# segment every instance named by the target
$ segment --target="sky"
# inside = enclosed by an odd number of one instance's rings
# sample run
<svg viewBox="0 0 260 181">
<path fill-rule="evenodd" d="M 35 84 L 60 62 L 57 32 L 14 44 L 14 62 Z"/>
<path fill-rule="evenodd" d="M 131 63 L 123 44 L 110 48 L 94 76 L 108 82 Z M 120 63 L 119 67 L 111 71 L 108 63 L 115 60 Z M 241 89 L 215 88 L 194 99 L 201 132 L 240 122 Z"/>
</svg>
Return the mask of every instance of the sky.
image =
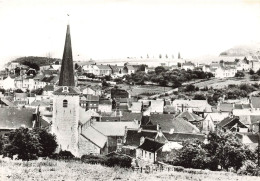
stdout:
<svg viewBox="0 0 260 181">
<path fill-rule="evenodd" d="M 218 55 L 223 51 L 237 45 L 248 43 L 260 42 L 260 0 L 91 0 L 0 0 L 0 65 L 8 61 L 21 56 L 49 56 L 55 58 L 62 58 L 67 23 L 69 22 L 71 33 L 74 60 L 104 59 L 134 57 L 146 56 L 146 55 L 158 57 L 159 54 L 177 57 L 179 51 L 184 58 L 188 58 L 206 55 Z"/>
</svg>

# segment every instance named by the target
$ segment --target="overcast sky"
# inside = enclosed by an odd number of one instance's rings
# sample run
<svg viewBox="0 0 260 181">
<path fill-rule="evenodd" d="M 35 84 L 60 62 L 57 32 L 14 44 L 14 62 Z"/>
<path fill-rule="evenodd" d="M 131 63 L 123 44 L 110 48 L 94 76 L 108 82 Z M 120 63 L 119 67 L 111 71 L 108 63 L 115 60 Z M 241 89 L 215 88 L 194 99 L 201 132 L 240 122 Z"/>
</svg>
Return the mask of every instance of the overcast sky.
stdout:
<svg viewBox="0 0 260 181">
<path fill-rule="evenodd" d="M 0 0 L 0 63 L 13 58 L 21 56 L 45 56 L 49 54 L 53 57 L 61 58 L 65 40 L 66 26 L 68 21 L 67 14 L 70 13 L 70 19 L 72 43 L 74 60 L 87 60 L 90 58 L 98 59 L 111 58 L 124 58 L 130 56 L 146 56 L 146 54 L 158 56 L 160 54 L 176 55 L 179 50 L 183 56 L 188 58 L 205 55 L 218 55 L 220 52 L 237 45 L 254 42 L 260 42 L 260 0 L 254 0 L 138 0 L 33 0 Z"/>
</svg>

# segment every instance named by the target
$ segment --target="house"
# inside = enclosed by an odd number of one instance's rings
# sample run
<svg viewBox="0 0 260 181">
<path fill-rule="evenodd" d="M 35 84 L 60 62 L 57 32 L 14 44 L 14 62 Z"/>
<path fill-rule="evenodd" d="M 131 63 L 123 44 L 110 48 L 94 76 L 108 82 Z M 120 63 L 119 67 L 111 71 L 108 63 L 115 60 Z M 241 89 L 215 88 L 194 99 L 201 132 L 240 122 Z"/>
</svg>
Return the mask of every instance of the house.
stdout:
<svg viewBox="0 0 260 181">
<path fill-rule="evenodd" d="M 201 133 L 208 134 L 210 132 L 214 132 L 215 130 L 215 126 L 214 121 L 210 115 L 207 115 L 201 122 L 201 124 L 199 128 L 200 128 L 201 132 Z"/>
<path fill-rule="evenodd" d="M 146 138 L 145 138 L 143 142 L 140 146 L 137 147 L 136 152 L 136 159 L 139 159 L 146 162 L 151 163 L 156 163 L 158 160 L 158 158 L 162 151 L 162 146 L 163 148 L 164 144 L 153 140 L 154 139 Z"/>
<path fill-rule="evenodd" d="M 192 62 L 186 62 L 182 64 L 182 69 L 187 70 L 185 71 L 190 70 L 194 70 L 195 66 Z"/>
<path fill-rule="evenodd" d="M 231 116 L 229 117 L 228 117 L 221 121 L 221 122 L 217 124 L 217 129 L 221 129 L 225 131 L 230 130 L 236 132 L 248 132 L 248 127 L 242 122 L 240 120 L 238 116 Z"/>
<path fill-rule="evenodd" d="M 257 60 L 252 60 L 254 61 L 250 61 L 250 68 L 255 72 L 259 70 L 260 68 L 260 62 Z"/>
<path fill-rule="evenodd" d="M 2 79 L 1 81 L 0 79 L 0 88 L 2 88 L 6 90 L 10 89 L 13 90 L 16 88 L 15 83 L 15 79 L 12 78 L 8 75 L 7 77 Z"/>
<path fill-rule="evenodd" d="M 125 65 L 123 71 L 125 74 L 129 74 L 129 75 L 136 72 L 135 68 L 131 65 Z"/>
<path fill-rule="evenodd" d="M 4 134 L 12 130 L 17 129 L 21 127 L 28 128 L 32 128 L 37 127 L 38 123 L 38 116 L 36 110 L 36 109 L 23 108 L 7 107 L 0 107 L 0 135 Z"/>
<path fill-rule="evenodd" d="M 202 126 L 202 122 L 203 118 L 193 113 L 191 113 L 187 111 L 181 113 L 175 118 L 182 118 L 187 121 L 199 128 Z"/>
<path fill-rule="evenodd" d="M 220 66 L 215 70 L 215 74 L 214 74 L 216 78 L 223 78 L 234 77 L 237 72 L 237 68 L 235 66 L 233 67 L 228 65 L 228 66 L 225 64 L 220 64 Z M 229 63 L 231 63 L 230 61 Z"/>
<path fill-rule="evenodd" d="M 213 113 L 208 113 L 204 116 L 208 118 L 206 119 L 211 119 L 213 121 L 214 125 L 218 124 L 220 122 L 224 119 L 228 117 L 229 117 L 230 113 L 228 112 L 211 112 Z"/>
<path fill-rule="evenodd" d="M 161 128 L 162 131 L 168 131 L 188 133 L 198 133 L 200 132 L 198 128 L 182 118 L 175 118 L 175 116 L 171 114 L 151 114 L 150 119 L 148 123 L 146 123 L 146 125 L 150 124 L 152 125 L 156 125 L 158 124 Z"/>
<path fill-rule="evenodd" d="M 112 101 L 108 99 L 100 99 L 99 102 L 98 112 L 112 112 Z"/>
<path fill-rule="evenodd" d="M 86 110 L 93 110 L 97 112 L 98 111 L 99 103 L 99 96 L 96 96 L 88 94 L 89 95 L 84 95 L 80 100 L 80 102 L 81 106 L 86 108 Z"/>
<path fill-rule="evenodd" d="M 234 108 L 234 104 L 230 103 L 219 103 L 217 107 L 217 109 L 220 113 L 221 112 L 231 113 Z"/>
<path fill-rule="evenodd" d="M 134 121 L 130 121 L 128 122 L 93 122 L 93 124 L 91 124 L 92 127 L 107 137 L 107 153 L 109 153 L 117 150 L 121 150 L 123 145 L 123 140 L 125 133 L 125 128 L 132 128 L 136 129 L 138 128 L 138 124 Z"/>
<path fill-rule="evenodd" d="M 102 92 L 101 91 L 101 87 L 97 85 L 93 86 L 89 85 L 85 86 L 80 88 L 80 89 L 83 95 L 84 94 L 88 94 L 97 96 L 101 96 Z"/>
<path fill-rule="evenodd" d="M 255 151 L 258 146 L 259 140 L 259 136 L 258 134 L 250 133 L 236 133 L 236 136 L 243 144 L 248 146 L 250 150 L 251 149 L 253 151 Z"/>
<path fill-rule="evenodd" d="M 43 92 L 42 95 L 47 96 L 52 96 L 53 94 L 54 89 L 54 85 L 47 85 L 43 88 Z"/>
<path fill-rule="evenodd" d="M 169 105 L 168 105 L 164 106 L 164 108 L 163 113 L 166 114 L 175 114 L 176 112 L 176 107 Z"/>
<path fill-rule="evenodd" d="M 250 70 L 250 66 L 249 62 L 246 58 L 246 57 L 243 59 L 239 59 L 237 62 L 237 70 L 240 71 L 249 71 Z"/>
<path fill-rule="evenodd" d="M 130 109 L 132 113 L 141 113 L 142 111 L 142 103 L 140 102 L 132 102 L 132 105 Z"/>
<path fill-rule="evenodd" d="M 204 113 L 207 113 L 212 112 L 212 106 L 208 104 L 207 100 L 185 100 L 177 99 L 173 101 L 171 105 L 175 107 L 176 107 L 177 112 L 182 112 L 187 111 L 192 112 L 196 112 L 196 114 L 201 115 L 202 115 L 203 118 Z"/>
<path fill-rule="evenodd" d="M 89 126 L 85 129 L 81 129 L 81 130 L 79 138 L 79 145 L 82 149 L 79 152 L 79 156 L 81 156 L 85 154 L 94 155 L 106 154 L 108 152 L 107 149 L 107 137 L 92 127 L 90 126 Z"/>
<path fill-rule="evenodd" d="M 44 75 L 40 73 L 41 74 L 37 74 L 33 79 L 34 79 L 34 89 L 44 88 L 46 86 L 46 82 L 44 82 L 40 81 L 44 78 Z"/>
<path fill-rule="evenodd" d="M 150 114 L 163 114 L 164 108 L 164 101 L 162 100 L 151 100 L 150 103 Z"/>
<path fill-rule="evenodd" d="M 260 110 L 260 97 L 253 97 L 252 95 L 251 100 L 252 108 L 257 111 L 258 110 Z"/>
</svg>

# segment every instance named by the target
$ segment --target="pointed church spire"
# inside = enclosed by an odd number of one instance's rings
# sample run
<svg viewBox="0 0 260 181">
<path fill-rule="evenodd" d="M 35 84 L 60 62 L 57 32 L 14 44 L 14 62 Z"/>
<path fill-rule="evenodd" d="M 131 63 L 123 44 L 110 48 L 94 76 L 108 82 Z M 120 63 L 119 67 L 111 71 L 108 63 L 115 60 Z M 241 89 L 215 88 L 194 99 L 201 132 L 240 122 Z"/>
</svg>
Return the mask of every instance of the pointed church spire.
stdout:
<svg viewBox="0 0 260 181">
<path fill-rule="evenodd" d="M 74 75 L 73 57 L 72 56 L 71 38 L 70 33 L 70 26 L 68 23 L 67 28 L 66 37 L 64 49 L 62 60 L 61 70 L 60 74 L 59 81 L 58 85 L 61 86 L 75 86 Z"/>
</svg>

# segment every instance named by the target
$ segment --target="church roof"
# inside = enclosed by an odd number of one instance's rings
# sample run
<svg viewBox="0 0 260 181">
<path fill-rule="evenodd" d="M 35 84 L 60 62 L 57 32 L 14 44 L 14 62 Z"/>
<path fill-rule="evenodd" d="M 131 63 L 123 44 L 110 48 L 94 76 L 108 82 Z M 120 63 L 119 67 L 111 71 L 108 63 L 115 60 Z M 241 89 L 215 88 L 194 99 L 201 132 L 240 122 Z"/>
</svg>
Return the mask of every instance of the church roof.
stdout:
<svg viewBox="0 0 260 181">
<path fill-rule="evenodd" d="M 58 85 L 61 86 L 75 86 L 74 75 L 73 57 L 72 56 L 71 38 L 70 33 L 70 27 L 68 24 L 67 27 L 66 37 L 64 49 L 62 61 L 61 70 L 60 74 L 59 81 Z"/>
<path fill-rule="evenodd" d="M 65 94 L 68 95 L 79 95 L 80 94 L 80 90 L 79 92 L 78 88 L 74 87 L 68 87 L 68 91 L 65 92 L 63 87 L 58 87 L 54 92 L 53 94 L 56 95 L 62 95 L 60 94 L 65 95 Z"/>
</svg>

